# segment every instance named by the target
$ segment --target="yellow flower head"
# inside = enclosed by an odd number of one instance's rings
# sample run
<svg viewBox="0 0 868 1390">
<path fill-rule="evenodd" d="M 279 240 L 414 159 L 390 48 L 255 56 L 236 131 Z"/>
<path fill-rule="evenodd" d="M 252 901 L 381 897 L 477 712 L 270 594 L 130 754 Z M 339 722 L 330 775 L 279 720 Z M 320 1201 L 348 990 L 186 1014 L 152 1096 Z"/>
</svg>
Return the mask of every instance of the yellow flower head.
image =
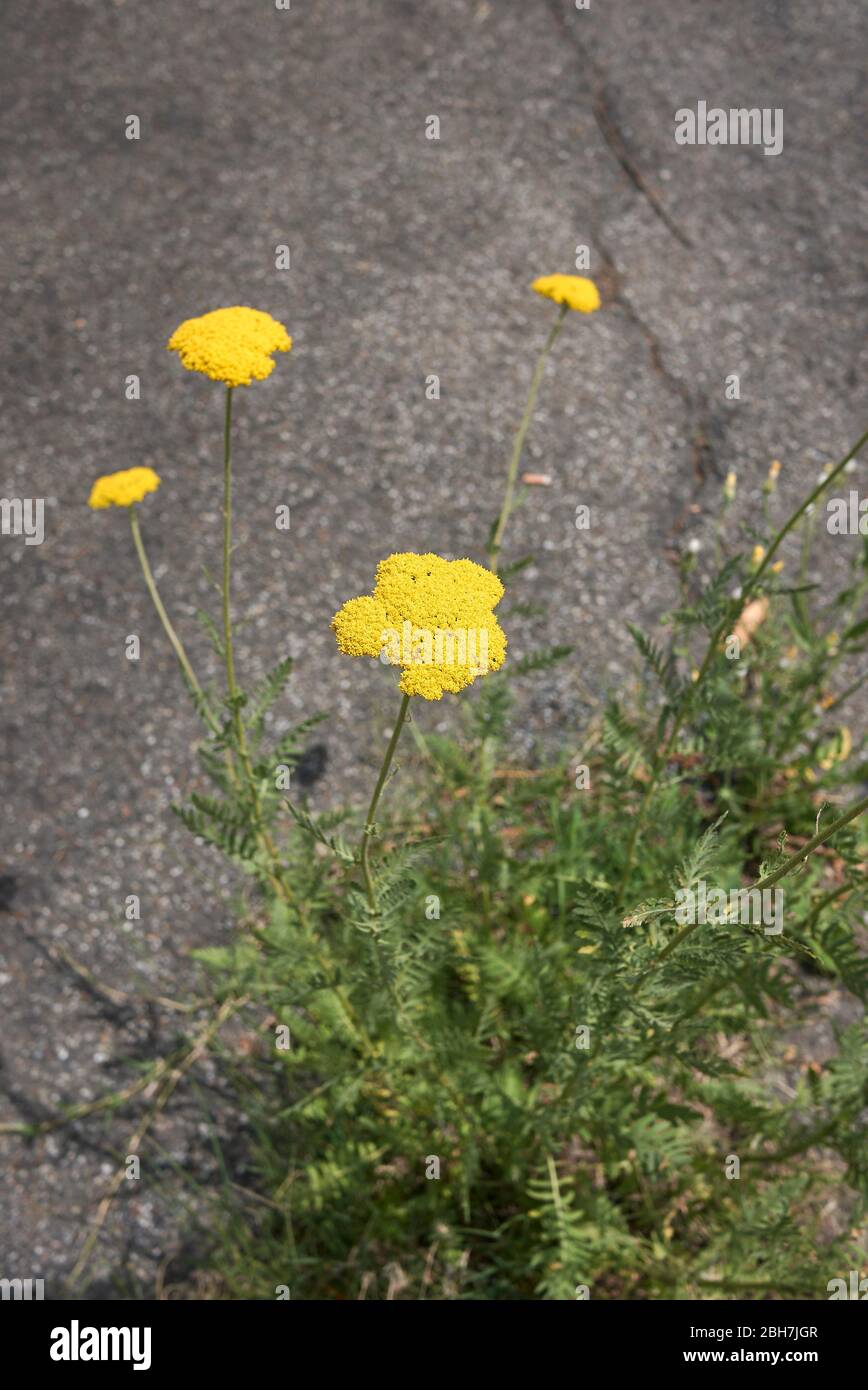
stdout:
<svg viewBox="0 0 868 1390">
<path fill-rule="evenodd" d="M 112 506 L 127 507 L 139 502 L 148 494 L 157 490 L 161 480 L 154 470 L 148 467 L 135 467 L 99 477 L 93 485 L 87 505 L 94 509 L 102 509 Z"/>
<path fill-rule="evenodd" d="M 265 312 L 241 306 L 215 310 L 200 317 L 185 320 L 175 331 L 168 343 L 168 349 L 177 352 L 184 367 L 232 387 L 249 385 L 254 380 L 265 380 L 274 369 L 273 352 L 291 350 L 292 341 L 284 326 Z"/>
<path fill-rule="evenodd" d="M 505 660 L 507 640 L 492 611 L 503 595 L 503 586 L 497 575 L 468 559 L 448 561 L 434 554 L 396 553 L 378 564 L 374 594 L 348 600 L 331 621 L 339 649 L 347 655 L 377 657 L 402 668 L 401 692 L 436 701 L 446 692 L 457 693 L 487 671 L 499 669 Z"/>
<path fill-rule="evenodd" d="M 539 294 L 571 309 L 584 313 L 591 313 L 599 308 L 601 302 L 598 290 L 594 282 L 584 277 L 556 273 L 537 278 L 530 287 Z"/>
</svg>

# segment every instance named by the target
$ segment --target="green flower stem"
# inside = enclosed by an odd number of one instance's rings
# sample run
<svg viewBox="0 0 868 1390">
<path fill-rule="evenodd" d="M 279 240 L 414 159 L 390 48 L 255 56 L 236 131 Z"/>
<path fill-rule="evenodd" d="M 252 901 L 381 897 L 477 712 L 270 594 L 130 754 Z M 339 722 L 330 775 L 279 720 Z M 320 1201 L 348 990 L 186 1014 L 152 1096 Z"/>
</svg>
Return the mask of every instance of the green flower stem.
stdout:
<svg viewBox="0 0 868 1390">
<path fill-rule="evenodd" d="M 729 609 L 712 637 L 692 689 L 675 714 L 670 732 L 653 765 L 649 779 L 634 819 L 622 881 L 621 902 L 627 890 L 639 836 L 643 828 L 650 802 L 696 693 L 710 670 L 720 645 L 732 622 L 733 610 Z M 806 513 L 808 509 L 843 472 L 846 466 L 860 451 L 868 440 L 867 430 L 838 464 L 813 490 L 788 519 L 777 533 L 761 563 L 747 581 L 737 601 L 740 611 L 755 591 L 761 579 L 768 570 L 781 544 Z"/>
<path fill-rule="evenodd" d="M 220 726 L 210 710 L 204 693 L 193 671 L 183 646 L 169 618 L 161 598 L 146 555 L 139 525 L 136 505 L 130 505 L 129 511 L 132 534 L 147 588 L 163 627 L 175 654 L 198 709 L 213 731 L 219 733 Z"/>
<path fill-rule="evenodd" d="M 394 729 L 389 742 L 367 814 L 361 846 L 360 860 L 364 877 L 368 903 L 372 913 L 377 911 L 376 893 L 369 863 L 369 852 L 370 842 L 375 830 L 375 817 L 380 797 L 386 781 L 408 710 L 410 697 L 404 693 Z"/>
<path fill-rule="evenodd" d="M 390 996 L 398 1022 L 419 1049 L 420 1055 L 429 1071 L 444 1088 L 465 1122 L 471 1126 L 472 1120 L 461 1097 L 445 1073 L 441 1073 L 430 1042 L 420 1035 L 400 1000 L 381 953 L 381 942 L 376 929 L 373 934 L 374 946 L 384 986 Z M 393 731 L 389 741 L 367 814 L 361 846 L 360 860 L 363 872 L 368 904 L 372 914 L 377 912 L 377 898 L 369 861 L 369 848 L 375 829 L 375 817 L 380 798 L 386 782 L 409 708 L 410 696 L 404 694 Z"/>
<path fill-rule="evenodd" d="M 537 362 L 533 375 L 523 415 L 516 434 L 508 471 L 504 499 L 496 525 L 487 549 L 490 567 L 496 574 L 498 566 L 498 558 L 507 521 L 512 510 L 514 493 L 523 446 L 531 421 L 547 358 L 559 334 L 568 310 L 568 305 L 562 305 Z"/>
<path fill-rule="evenodd" d="M 231 452 L 232 400 L 233 388 L 227 385 L 224 421 L 224 456 L 222 609 L 226 679 L 236 746 L 252 802 L 254 825 L 258 841 L 269 862 L 267 875 L 274 891 L 288 903 L 292 902 L 293 896 L 284 878 L 280 857 L 263 817 L 260 795 L 248 748 L 235 670 L 232 631 L 231 606 L 232 498 L 232 467 Z"/>
<path fill-rule="evenodd" d="M 229 700 L 237 750 L 243 767 L 256 812 L 257 822 L 261 821 L 259 796 L 247 746 L 235 671 L 231 611 L 232 494 L 231 430 L 232 426 L 232 387 L 227 386 L 224 419 L 223 527 L 222 611 L 224 646 L 224 660 Z"/>
<path fill-rule="evenodd" d="M 221 726 L 208 707 L 205 696 L 162 602 L 144 549 L 135 506 L 129 508 L 132 533 L 147 587 L 159 617 L 198 707 L 215 734 L 222 734 Z M 227 388 L 224 445 L 224 532 L 223 611 L 228 688 L 234 704 L 238 695 L 232 651 L 231 614 L 229 599 L 231 536 L 231 388 Z M 239 720 L 233 719 L 245 773 L 254 801 L 257 819 L 257 838 L 269 861 L 267 876 L 274 894 L 288 904 L 293 904 L 293 895 L 286 881 L 281 863 L 271 836 L 262 824 L 260 803 L 239 712 Z M 346 993 L 334 977 L 334 972 L 322 952 L 303 905 L 299 904 L 297 908 L 304 929 L 310 938 L 318 963 L 335 994 L 349 1026 L 367 1056 L 374 1057 L 375 1050 Z M 227 768 L 234 783 L 235 769 L 230 756 Z"/>
<path fill-rule="evenodd" d="M 232 387 L 227 386 L 225 402 L 224 428 L 223 511 L 223 562 L 222 585 L 222 609 L 224 644 L 224 658 L 229 696 L 233 706 L 232 716 L 240 753 L 243 743 L 243 725 L 237 705 L 238 693 L 235 674 L 231 616 L 231 591 L 232 479 L 231 446 L 232 406 Z"/>
</svg>

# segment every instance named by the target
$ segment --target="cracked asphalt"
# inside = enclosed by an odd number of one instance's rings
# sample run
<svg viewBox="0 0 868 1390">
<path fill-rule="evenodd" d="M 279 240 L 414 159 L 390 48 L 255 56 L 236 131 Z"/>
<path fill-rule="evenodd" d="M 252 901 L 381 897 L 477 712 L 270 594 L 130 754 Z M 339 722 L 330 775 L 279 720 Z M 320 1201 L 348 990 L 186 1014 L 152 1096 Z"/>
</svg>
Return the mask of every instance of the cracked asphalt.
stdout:
<svg viewBox="0 0 868 1390">
<path fill-rule="evenodd" d="M 85 507 L 93 478 L 122 467 L 151 465 L 164 482 L 142 510 L 145 539 L 163 593 L 199 669 L 210 662 L 194 611 L 215 601 L 206 571 L 219 565 L 220 388 L 182 370 L 164 344 L 180 320 L 225 304 L 254 304 L 285 322 L 296 344 L 268 381 L 236 395 L 238 661 L 253 679 L 287 652 L 298 661 L 276 728 L 324 708 L 325 772 L 310 790 L 314 806 L 361 796 L 391 710 L 383 671 L 340 658 L 327 624 L 346 597 L 369 591 L 377 559 L 402 548 L 478 557 L 501 496 L 506 457 L 552 308 L 527 289 L 536 274 L 574 270 L 577 246 L 587 246 L 605 305 L 594 317 L 570 316 L 546 373 L 524 467 L 551 476 L 510 522 L 506 558 L 534 553 L 520 596 L 546 600 L 544 617 L 504 619 L 514 655 L 552 643 L 573 644 L 576 657 L 523 687 L 515 718 L 517 756 L 578 744 L 590 697 L 623 682 L 633 663 L 624 621 L 652 622 L 674 597 L 674 557 L 692 537 L 705 542 L 727 469 L 740 477 L 735 519 L 754 519 L 770 460 L 782 460 L 781 501 L 796 502 L 826 462 L 839 459 L 864 428 L 864 7 L 855 0 L 699 2 L 530 0 L 295 0 L 288 12 L 267 1 L 33 0 L 7 18 L 0 67 L 4 144 L 0 213 L 4 291 L 2 496 L 46 499 L 44 544 L 1 536 L 3 818 L 0 852 L 0 1121 L 34 1117 L 130 1080 L 129 1064 L 171 1045 L 179 1019 L 139 996 L 184 992 L 190 947 L 225 940 L 232 923 L 232 880 L 210 856 L 178 836 L 168 805 L 191 783 L 196 726 L 141 582 L 124 516 Z M 46 1278 L 46 1296 L 59 1297 L 131 1124 L 114 1118 L 60 1131 L 33 1144 L 1 1136 L 0 1276 Z M 196 1093 L 179 1094 L 158 1126 L 141 1183 L 117 1202 L 94 1261 L 92 1297 L 146 1290 L 183 1242 L 183 1213 L 155 1193 L 172 1159 L 209 1180 L 208 1106 L 226 1107 L 205 1067 Z M 698 103 L 783 109 L 783 148 L 676 145 L 675 111 Z M 825 539 L 816 574 L 830 580 L 843 573 L 847 541 Z M 423 713 L 431 727 L 453 723 L 454 703 Z M 291 531 L 275 530 L 274 507 L 291 505 Z M 141 897 L 141 922 L 125 921 L 124 900 Z M 577 504 L 591 506 L 591 530 L 576 532 Z M 141 636 L 141 660 L 124 659 L 128 634 Z M 128 376 L 140 377 L 140 400 L 125 398 Z M 440 399 L 426 399 L 428 376 L 440 377 Z M 140 118 L 140 139 L 125 138 L 129 115 Z M 289 247 L 290 269 L 276 269 L 277 247 Z M 724 395 L 729 375 L 739 376 L 739 400 Z"/>
</svg>

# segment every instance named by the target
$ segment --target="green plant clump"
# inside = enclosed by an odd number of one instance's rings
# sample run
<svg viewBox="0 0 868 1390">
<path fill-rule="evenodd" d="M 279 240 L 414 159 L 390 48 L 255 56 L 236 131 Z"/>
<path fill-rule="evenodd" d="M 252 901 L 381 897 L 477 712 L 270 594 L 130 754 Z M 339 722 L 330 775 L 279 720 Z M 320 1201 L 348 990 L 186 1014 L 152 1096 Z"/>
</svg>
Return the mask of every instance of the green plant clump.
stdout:
<svg viewBox="0 0 868 1390">
<path fill-rule="evenodd" d="M 807 582 L 810 535 L 826 491 L 841 478 L 863 438 L 783 524 L 774 527 L 770 507 L 778 472 L 769 474 L 766 515 L 745 548 L 726 555 L 734 477 L 724 487 L 718 556 L 707 567 L 686 554 L 680 569 L 680 597 L 652 637 L 632 628 L 637 671 L 618 696 L 586 710 L 549 766 L 514 762 L 511 715 L 514 685 L 566 658 L 569 649 L 529 655 L 475 681 L 458 701 L 450 737 L 432 732 L 427 701 L 405 695 L 365 822 L 347 810 L 314 815 L 290 787 L 312 721 L 269 742 L 269 715 L 292 670 L 283 660 L 253 693 L 242 691 L 231 654 L 231 384 L 226 378 L 223 627 L 209 627 L 228 675 L 224 697 L 199 684 L 156 594 L 133 509 L 133 536 L 153 594 L 207 733 L 200 754 L 210 784 L 177 810 L 186 827 L 246 871 L 247 894 L 233 943 L 197 952 L 207 980 L 205 1035 L 170 1074 L 179 1076 L 207 1045 L 233 1082 L 242 1114 L 243 1182 L 227 1179 L 198 1206 L 207 1264 L 222 1298 L 689 1299 L 827 1297 L 829 1282 L 864 1264 L 867 962 L 859 938 L 865 927 L 865 740 L 845 723 L 867 646 L 868 539 L 851 545 L 852 573 L 831 595 Z M 506 585 L 501 617 L 508 631 L 524 563 L 500 567 L 505 524 L 514 505 L 519 458 L 546 360 L 568 306 L 561 304 L 535 373 L 507 476 L 507 493 L 488 542 L 489 569 Z M 790 580 L 777 557 L 788 537 L 803 538 L 802 574 Z M 233 1015 L 259 1034 L 243 1055 L 223 1025 Z M 461 571 L 463 584 L 501 589 L 479 565 Z"/>
</svg>

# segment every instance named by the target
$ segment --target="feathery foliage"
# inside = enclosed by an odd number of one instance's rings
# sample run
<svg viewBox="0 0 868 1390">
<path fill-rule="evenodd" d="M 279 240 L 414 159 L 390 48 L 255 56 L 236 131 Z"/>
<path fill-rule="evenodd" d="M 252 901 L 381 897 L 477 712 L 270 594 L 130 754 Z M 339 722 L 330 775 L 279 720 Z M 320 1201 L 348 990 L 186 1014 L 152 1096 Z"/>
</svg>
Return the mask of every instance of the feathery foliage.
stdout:
<svg viewBox="0 0 868 1390">
<path fill-rule="evenodd" d="M 833 684 L 842 658 L 840 611 L 856 612 L 868 591 L 866 555 L 861 548 L 846 592 L 822 603 L 763 585 L 768 613 L 733 660 L 720 642 L 697 689 L 693 654 L 742 610 L 733 587 L 750 582 L 746 562 L 727 562 L 667 618 L 667 647 L 632 629 L 640 661 L 634 686 L 608 702 L 583 753 L 588 778 L 579 788 L 570 761 L 531 769 L 509 763 L 510 682 L 507 671 L 484 681 L 452 737 L 426 732 L 424 714 L 412 721 L 419 775 L 397 780 L 376 831 L 377 912 L 358 885 L 358 858 L 327 818 L 289 807 L 312 852 L 293 861 L 290 901 L 269 895 L 259 906 L 261 923 L 244 952 L 199 953 L 219 992 L 245 992 L 264 1039 L 258 1058 L 224 1057 L 248 1117 L 255 1200 L 224 1188 L 208 1228 L 226 1297 L 271 1297 L 284 1284 L 295 1298 L 677 1298 L 826 1296 L 826 1282 L 860 1263 L 855 1233 L 868 1189 L 864 1124 L 868 1035 L 858 1004 L 866 1000 L 864 830 L 855 818 L 799 858 L 840 812 L 841 790 L 864 779 L 865 748 L 841 722 Z M 685 927 L 677 916 L 679 894 L 750 888 L 771 875 L 783 896 L 783 927 L 729 910 Z M 231 850 L 234 823 L 195 796 L 195 815 L 208 813 Z M 809 1025 L 821 1029 L 822 1043 L 794 1042 Z"/>
</svg>

